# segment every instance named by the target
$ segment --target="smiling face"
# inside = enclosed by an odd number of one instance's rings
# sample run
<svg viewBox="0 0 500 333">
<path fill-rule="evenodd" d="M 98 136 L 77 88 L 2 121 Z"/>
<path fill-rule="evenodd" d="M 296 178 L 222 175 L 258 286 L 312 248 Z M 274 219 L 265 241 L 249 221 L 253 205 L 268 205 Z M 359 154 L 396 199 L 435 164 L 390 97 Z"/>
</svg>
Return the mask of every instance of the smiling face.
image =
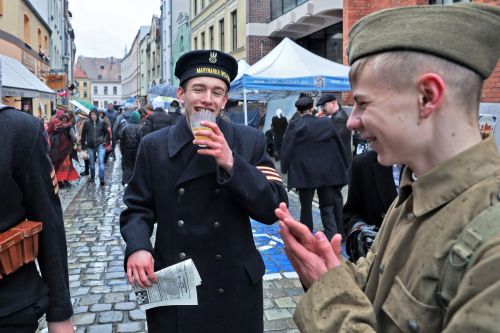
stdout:
<svg viewBox="0 0 500 333">
<path fill-rule="evenodd" d="M 209 77 L 195 77 L 188 80 L 185 85 L 185 88 L 179 87 L 177 90 L 177 96 L 180 102 L 184 104 L 185 111 L 188 116 L 194 112 L 204 109 L 215 113 L 219 116 L 220 110 L 224 108 L 227 101 L 227 85 L 220 79 Z"/>
<path fill-rule="evenodd" d="M 423 143 L 420 125 L 417 89 L 411 84 L 397 88 L 393 85 L 387 83 L 376 72 L 373 67 L 373 61 L 368 61 L 359 72 L 356 79 L 352 84 L 352 89 L 354 100 L 354 106 L 347 123 L 349 129 L 359 131 L 362 137 L 370 143 L 372 148 L 378 153 L 379 163 L 388 166 L 399 163 L 409 164 L 414 158 L 418 158 L 419 145 Z"/>
</svg>

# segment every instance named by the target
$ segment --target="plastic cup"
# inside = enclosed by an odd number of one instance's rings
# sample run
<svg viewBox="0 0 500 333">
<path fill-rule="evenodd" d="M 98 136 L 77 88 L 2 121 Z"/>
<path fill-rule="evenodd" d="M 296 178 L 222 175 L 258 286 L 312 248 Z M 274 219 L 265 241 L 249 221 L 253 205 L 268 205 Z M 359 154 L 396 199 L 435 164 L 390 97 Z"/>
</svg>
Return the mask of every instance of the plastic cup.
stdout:
<svg viewBox="0 0 500 333">
<path fill-rule="evenodd" d="M 201 110 L 199 111 L 193 111 L 193 112 L 189 117 L 190 125 L 193 132 L 199 130 L 207 130 L 212 131 L 212 129 L 208 127 L 200 125 L 202 121 L 207 121 L 215 123 L 216 121 L 216 114 L 210 111 L 206 110 Z M 204 136 L 199 135 L 195 135 L 195 140 L 207 140 L 211 141 L 211 138 Z"/>
</svg>

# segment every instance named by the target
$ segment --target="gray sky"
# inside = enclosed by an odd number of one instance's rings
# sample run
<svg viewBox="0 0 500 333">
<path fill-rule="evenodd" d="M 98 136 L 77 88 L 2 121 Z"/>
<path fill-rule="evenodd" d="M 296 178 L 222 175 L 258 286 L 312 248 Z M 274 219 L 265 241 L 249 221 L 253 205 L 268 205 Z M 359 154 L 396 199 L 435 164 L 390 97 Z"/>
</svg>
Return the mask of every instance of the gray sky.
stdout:
<svg viewBox="0 0 500 333">
<path fill-rule="evenodd" d="M 141 25 L 150 25 L 152 16 L 155 15 L 160 16 L 161 0 L 69 0 L 69 9 L 72 14 L 72 18 L 71 23 L 75 33 L 76 57 L 80 55 L 91 57 L 107 57 L 111 56 L 123 59 L 125 47 L 130 50 L 131 44 Z"/>
</svg>

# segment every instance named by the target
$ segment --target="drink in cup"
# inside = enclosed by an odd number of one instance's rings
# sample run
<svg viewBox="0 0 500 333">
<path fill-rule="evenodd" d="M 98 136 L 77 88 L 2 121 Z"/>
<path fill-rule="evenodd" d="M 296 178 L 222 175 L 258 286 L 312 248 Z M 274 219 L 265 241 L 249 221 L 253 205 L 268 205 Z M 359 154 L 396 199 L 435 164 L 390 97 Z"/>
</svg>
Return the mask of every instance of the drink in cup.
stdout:
<svg viewBox="0 0 500 333">
<path fill-rule="evenodd" d="M 194 111 L 190 114 L 189 119 L 191 128 L 193 132 L 193 133 L 198 130 L 207 130 L 212 131 L 212 129 L 208 127 L 200 125 L 202 121 L 207 121 L 215 123 L 216 121 L 216 114 L 208 110 L 201 110 L 199 111 Z M 211 140 L 210 138 L 205 136 L 195 135 L 195 140 Z"/>
</svg>

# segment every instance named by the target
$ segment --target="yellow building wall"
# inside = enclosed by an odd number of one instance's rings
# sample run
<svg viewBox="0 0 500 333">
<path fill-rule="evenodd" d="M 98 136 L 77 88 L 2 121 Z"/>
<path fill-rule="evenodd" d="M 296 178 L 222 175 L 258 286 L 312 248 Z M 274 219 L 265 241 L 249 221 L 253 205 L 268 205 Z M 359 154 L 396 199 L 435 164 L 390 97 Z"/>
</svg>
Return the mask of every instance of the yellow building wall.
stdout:
<svg viewBox="0 0 500 333">
<path fill-rule="evenodd" d="M 37 55 L 39 51 L 38 42 L 38 30 L 40 29 L 41 33 L 42 49 L 46 50 L 44 43 L 45 36 L 49 41 L 49 32 L 25 3 L 20 0 L 4 0 L 3 5 L 3 11 L 0 17 L 0 29 L 19 39 L 19 41 L 26 43 Z M 46 74 L 50 69 L 50 65 L 45 62 L 28 50 L 8 41 L 0 39 L 0 53 L 15 59 L 20 62 L 44 82 Z M 51 105 L 50 100 L 34 98 L 32 100 L 33 115 L 42 118 L 50 118 L 51 110 Z M 1 99 L 5 104 L 10 105 L 22 110 L 21 97 L 7 97 Z M 29 26 L 30 40 L 26 41 L 24 37 L 24 14 L 28 17 L 30 22 Z"/>
<path fill-rule="evenodd" d="M 210 34 L 209 29 L 213 25 L 214 33 L 214 42 L 213 48 L 230 54 L 238 60 L 246 58 L 246 50 L 245 46 L 246 40 L 246 0 L 235 0 L 229 1 L 219 0 L 191 0 L 191 31 L 191 41 L 192 49 L 201 49 L 202 45 L 202 33 L 205 33 L 205 47 L 207 50 L 210 46 Z M 234 51 L 232 48 L 232 29 L 231 14 L 235 9 L 237 12 L 237 47 Z M 219 22 L 224 18 L 224 50 L 221 50 L 221 43 L 220 36 L 221 32 Z M 198 12 L 196 17 L 194 13 L 194 1 L 198 1 Z M 204 7 L 199 6 L 204 1 Z"/>
</svg>

